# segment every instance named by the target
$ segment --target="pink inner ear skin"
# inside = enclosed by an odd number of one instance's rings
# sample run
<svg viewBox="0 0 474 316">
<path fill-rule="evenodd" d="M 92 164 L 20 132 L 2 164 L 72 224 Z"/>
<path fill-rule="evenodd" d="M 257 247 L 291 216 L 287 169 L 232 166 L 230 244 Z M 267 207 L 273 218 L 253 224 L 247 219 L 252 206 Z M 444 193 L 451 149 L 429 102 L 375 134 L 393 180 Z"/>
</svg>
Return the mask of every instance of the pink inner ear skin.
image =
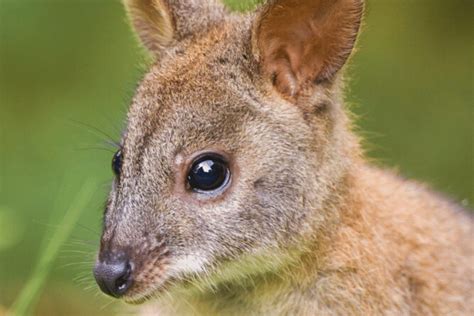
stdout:
<svg viewBox="0 0 474 316">
<path fill-rule="evenodd" d="M 352 51 L 357 35 L 363 10 L 362 0 L 281 0 L 272 2 L 261 14 L 257 30 L 257 44 L 261 56 L 262 70 L 268 75 L 272 76 L 275 88 L 285 96 L 294 96 L 309 83 L 330 80 L 344 64 Z"/>
</svg>

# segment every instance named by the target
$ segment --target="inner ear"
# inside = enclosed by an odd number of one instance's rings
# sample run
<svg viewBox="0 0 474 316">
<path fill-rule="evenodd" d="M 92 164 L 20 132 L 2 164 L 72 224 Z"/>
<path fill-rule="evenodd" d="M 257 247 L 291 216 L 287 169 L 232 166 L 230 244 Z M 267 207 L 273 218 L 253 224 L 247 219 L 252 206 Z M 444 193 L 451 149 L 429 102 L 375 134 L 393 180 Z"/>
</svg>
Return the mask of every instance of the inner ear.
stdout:
<svg viewBox="0 0 474 316">
<path fill-rule="evenodd" d="M 271 78 L 276 89 L 284 95 L 293 96 L 310 84 L 316 84 L 332 79 L 349 57 L 354 45 L 360 25 L 363 8 L 363 0 L 278 0 L 269 2 L 262 10 L 258 18 L 255 31 L 257 50 L 263 73 Z"/>
</svg>

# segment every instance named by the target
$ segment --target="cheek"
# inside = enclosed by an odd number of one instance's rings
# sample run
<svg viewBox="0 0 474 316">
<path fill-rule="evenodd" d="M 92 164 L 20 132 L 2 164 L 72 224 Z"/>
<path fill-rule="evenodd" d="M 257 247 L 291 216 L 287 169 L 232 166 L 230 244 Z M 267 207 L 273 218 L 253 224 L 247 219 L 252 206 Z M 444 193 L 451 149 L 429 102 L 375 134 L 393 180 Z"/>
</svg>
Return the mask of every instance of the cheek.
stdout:
<svg viewBox="0 0 474 316">
<path fill-rule="evenodd" d="M 298 183 L 298 181 L 290 175 L 283 180 L 276 178 L 262 178 L 255 182 L 254 187 L 255 200 L 254 204 L 258 206 L 252 209 L 251 211 L 255 218 L 259 222 L 258 226 L 261 234 L 270 239 L 270 243 L 274 241 L 284 241 L 288 239 L 288 235 L 295 233 L 295 236 L 303 224 L 309 208 L 305 204 L 305 196 L 303 183 Z"/>
<path fill-rule="evenodd" d="M 252 226 L 254 222 L 247 217 L 242 205 L 235 203 L 225 203 L 218 206 L 212 207 L 208 207 L 199 210 L 199 220 L 196 221 L 202 224 L 197 228 L 199 236 L 199 241 L 193 237 L 193 243 L 202 253 L 206 253 L 215 258 L 226 256 L 236 255 L 248 245 L 252 244 L 254 239 Z"/>
</svg>

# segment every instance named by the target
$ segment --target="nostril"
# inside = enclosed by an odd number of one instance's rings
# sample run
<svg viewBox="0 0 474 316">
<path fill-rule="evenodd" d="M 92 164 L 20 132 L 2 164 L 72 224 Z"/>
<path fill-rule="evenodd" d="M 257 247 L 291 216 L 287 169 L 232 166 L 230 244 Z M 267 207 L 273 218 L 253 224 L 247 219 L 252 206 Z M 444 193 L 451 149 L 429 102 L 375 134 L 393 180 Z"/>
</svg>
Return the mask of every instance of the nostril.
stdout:
<svg viewBox="0 0 474 316">
<path fill-rule="evenodd" d="M 121 292 L 125 293 L 129 287 L 131 282 L 131 271 L 132 271 L 130 263 L 127 262 L 126 267 L 124 274 L 117 279 L 115 283 L 115 286 L 118 292 L 123 293 Z"/>
<path fill-rule="evenodd" d="M 120 261 L 111 263 L 107 262 L 97 262 L 94 271 L 94 275 L 98 285 L 104 293 L 117 298 L 125 294 L 132 284 L 132 266 L 129 261 Z"/>
</svg>

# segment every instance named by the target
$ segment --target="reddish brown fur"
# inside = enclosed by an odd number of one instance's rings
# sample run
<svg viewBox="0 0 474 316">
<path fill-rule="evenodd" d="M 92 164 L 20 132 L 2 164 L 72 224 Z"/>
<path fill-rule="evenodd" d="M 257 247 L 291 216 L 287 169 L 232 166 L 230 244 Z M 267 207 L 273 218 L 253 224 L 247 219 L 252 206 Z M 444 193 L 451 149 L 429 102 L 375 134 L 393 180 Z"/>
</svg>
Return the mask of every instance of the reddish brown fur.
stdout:
<svg viewBox="0 0 474 316">
<path fill-rule="evenodd" d="M 123 299 L 133 302 L 159 296 L 140 309 L 141 314 L 263 315 L 469 315 L 473 313 L 473 220 L 466 212 L 418 183 L 403 179 L 389 171 L 371 167 L 364 158 L 343 104 L 341 69 L 351 49 L 360 23 L 361 3 L 357 0 L 340 0 L 329 6 L 329 1 L 291 0 L 271 1 L 256 14 L 242 15 L 226 13 L 221 6 L 212 2 L 193 0 L 127 0 L 126 4 L 142 41 L 159 58 L 140 84 L 128 115 L 128 127 L 123 140 L 124 162 L 120 179 L 115 181 L 106 212 L 101 252 L 126 249 L 137 264 L 134 274 L 135 284 Z M 230 188 L 218 196 L 204 197 L 184 189 L 185 173 L 194 156 L 203 150 L 220 151 L 229 157 L 233 176 Z M 288 35 L 301 29 L 304 19 L 325 31 L 319 37 L 304 30 L 301 38 Z M 301 8 L 317 11 L 312 15 L 299 13 Z M 302 45 L 300 49 L 278 53 L 294 45 Z M 164 36 L 154 34 L 163 28 L 171 30 Z M 321 15 L 319 10 L 323 7 L 330 11 Z"/>
</svg>

